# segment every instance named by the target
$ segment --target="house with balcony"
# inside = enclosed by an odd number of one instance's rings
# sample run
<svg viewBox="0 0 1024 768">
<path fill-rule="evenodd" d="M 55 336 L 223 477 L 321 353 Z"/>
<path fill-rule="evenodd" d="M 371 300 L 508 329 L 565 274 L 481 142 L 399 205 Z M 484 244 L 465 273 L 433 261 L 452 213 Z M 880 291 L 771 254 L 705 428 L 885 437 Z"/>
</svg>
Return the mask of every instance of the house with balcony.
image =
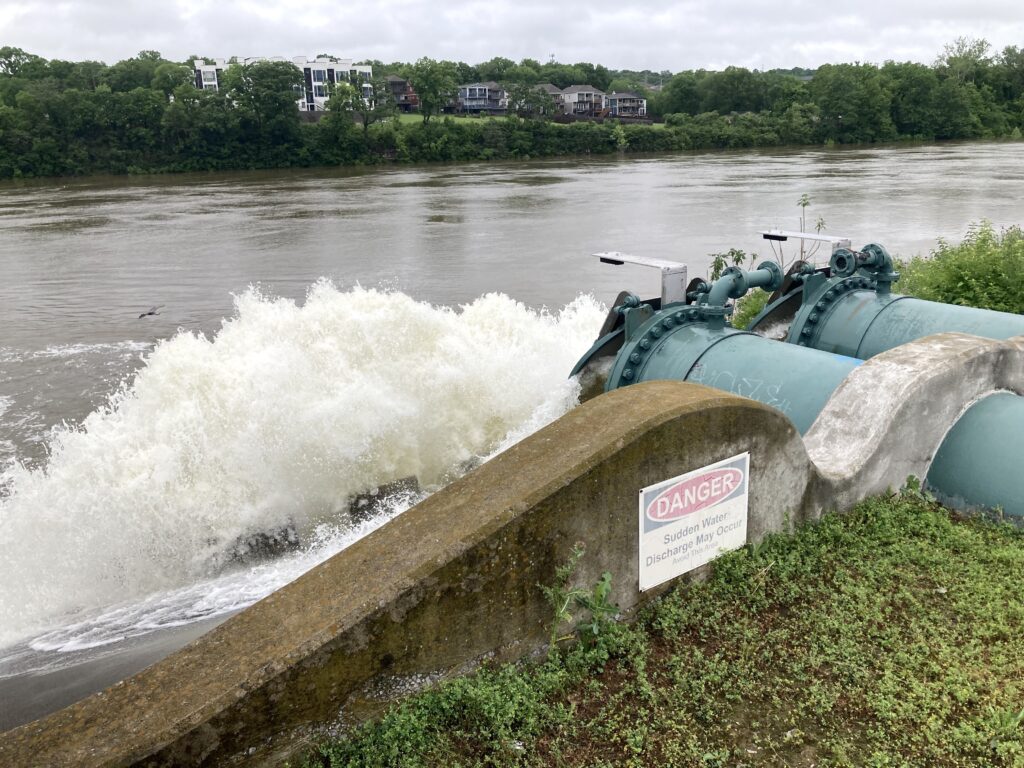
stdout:
<svg viewBox="0 0 1024 768">
<path fill-rule="evenodd" d="M 372 96 L 372 87 L 369 82 L 372 77 L 372 67 L 354 64 L 352 59 L 339 59 L 324 57 L 313 59 L 302 56 L 291 58 L 290 62 L 302 72 L 303 85 L 296 89 L 296 103 L 299 110 L 309 112 L 324 112 L 334 85 L 343 82 L 353 84 L 361 90 L 366 97 Z M 228 59 L 215 59 L 213 65 L 197 59 L 193 61 L 196 87 L 207 90 L 219 91 L 222 85 L 221 79 L 225 69 L 234 64 L 247 65 L 264 61 L 287 61 L 281 57 L 258 57 L 236 58 Z"/>
<path fill-rule="evenodd" d="M 225 69 L 232 64 L 235 60 L 215 59 L 210 63 L 204 60 L 193 60 L 194 82 L 196 88 L 202 90 L 219 91 L 221 86 L 221 78 Z"/>
<path fill-rule="evenodd" d="M 600 90 L 588 85 L 572 85 L 562 91 L 563 110 L 565 114 L 576 116 L 597 116 L 605 109 L 604 99 L 606 95 Z"/>
<path fill-rule="evenodd" d="M 459 86 L 456 103 L 456 110 L 463 113 L 471 113 L 506 114 L 508 109 L 508 92 L 496 82 L 490 81 L 481 83 L 475 83 Z"/>
<path fill-rule="evenodd" d="M 611 116 L 628 117 L 645 117 L 647 104 L 646 99 L 632 92 L 618 92 L 607 95 L 605 100 L 606 106 Z"/>
<path fill-rule="evenodd" d="M 555 106 L 555 114 L 564 112 L 563 93 L 561 89 L 551 83 L 537 84 L 536 89 L 541 91 L 551 97 Z"/>
<path fill-rule="evenodd" d="M 409 81 L 401 77 L 394 75 L 388 75 L 386 78 L 387 85 L 398 109 L 403 112 L 419 111 L 419 98 Z"/>
</svg>

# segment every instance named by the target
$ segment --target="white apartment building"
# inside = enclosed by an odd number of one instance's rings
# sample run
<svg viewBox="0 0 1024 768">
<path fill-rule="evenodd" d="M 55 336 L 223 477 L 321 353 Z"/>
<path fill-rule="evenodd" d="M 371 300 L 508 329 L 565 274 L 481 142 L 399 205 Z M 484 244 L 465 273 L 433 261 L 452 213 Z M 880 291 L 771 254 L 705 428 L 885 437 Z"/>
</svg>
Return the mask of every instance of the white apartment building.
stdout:
<svg viewBox="0 0 1024 768">
<path fill-rule="evenodd" d="M 334 83 L 347 82 L 359 86 L 365 95 L 372 95 L 372 88 L 368 82 L 372 77 L 372 67 L 354 64 L 352 59 L 339 59 L 324 57 L 313 59 L 302 56 L 289 60 L 303 73 L 303 85 L 296 90 L 298 110 L 311 112 L 324 110 Z M 216 91 L 220 89 L 223 72 L 233 64 L 246 65 L 262 61 L 287 61 L 281 57 L 252 57 L 244 58 L 234 57 L 228 60 L 216 58 L 211 65 L 199 59 L 193 61 L 196 88 Z"/>
</svg>

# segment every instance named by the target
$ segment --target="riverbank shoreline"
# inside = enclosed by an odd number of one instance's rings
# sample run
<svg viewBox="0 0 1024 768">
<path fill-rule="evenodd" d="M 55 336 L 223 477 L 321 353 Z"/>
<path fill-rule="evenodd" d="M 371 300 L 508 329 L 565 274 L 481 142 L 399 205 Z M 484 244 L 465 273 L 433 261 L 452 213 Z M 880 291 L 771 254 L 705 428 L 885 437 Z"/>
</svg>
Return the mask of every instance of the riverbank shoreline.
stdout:
<svg viewBox="0 0 1024 768">
<path fill-rule="evenodd" d="M 383 155 L 347 162 L 256 164 L 201 168 L 175 167 L 100 169 L 83 172 L 0 177 L 0 189 L 51 185 L 55 182 L 63 182 L 163 178 L 180 179 L 184 182 L 212 177 L 249 179 L 262 174 L 293 173 L 297 176 L 341 173 L 357 175 L 385 170 L 431 169 L 482 164 L 497 168 L 504 166 L 514 168 L 527 163 L 581 161 L 652 160 L 691 156 L 761 154 L 782 152 L 882 150 L 921 147 L 949 147 L 994 144 L 1022 144 L 1024 139 L 1008 136 L 987 137 L 974 139 L 930 139 L 912 136 L 905 136 L 889 141 L 839 143 L 829 142 L 686 146 L 669 149 L 648 148 L 588 147 L 585 151 L 550 154 L 545 153 L 490 157 L 477 156 L 444 158 L 405 158 Z M 466 121 L 470 126 L 503 121 L 508 118 L 452 118 L 448 120 Z M 672 131 L 664 123 L 628 127 L 659 132 Z M 437 122 L 444 125 L 444 118 Z"/>
</svg>

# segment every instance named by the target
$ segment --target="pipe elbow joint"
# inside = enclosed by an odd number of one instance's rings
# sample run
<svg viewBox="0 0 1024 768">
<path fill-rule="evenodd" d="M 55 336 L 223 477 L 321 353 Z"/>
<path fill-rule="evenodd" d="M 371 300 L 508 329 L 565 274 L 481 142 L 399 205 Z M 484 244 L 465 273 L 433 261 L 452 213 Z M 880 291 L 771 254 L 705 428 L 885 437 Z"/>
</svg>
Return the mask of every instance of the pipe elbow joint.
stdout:
<svg viewBox="0 0 1024 768">
<path fill-rule="evenodd" d="M 710 306 L 724 306 L 730 298 L 738 298 L 744 295 L 748 290 L 747 286 L 746 273 L 740 267 L 729 267 L 723 273 L 720 278 L 713 283 L 707 295 L 706 304 Z"/>
</svg>

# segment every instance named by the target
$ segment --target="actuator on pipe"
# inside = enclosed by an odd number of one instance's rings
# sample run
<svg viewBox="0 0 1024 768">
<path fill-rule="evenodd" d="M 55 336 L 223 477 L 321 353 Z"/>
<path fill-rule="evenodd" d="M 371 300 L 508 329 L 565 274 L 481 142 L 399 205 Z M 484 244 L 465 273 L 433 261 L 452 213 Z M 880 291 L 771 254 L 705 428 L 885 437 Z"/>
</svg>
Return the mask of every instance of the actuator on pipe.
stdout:
<svg viewBox="0 0 1024 768">
<path fill-rule="evenodd" d="M 726 325 L 729 299 L 739 298 L 754 286 L 774 290 L 782 284 L 782 270 L 773 262 L 766 262 L 750 272 L 734 266 L 712 283 L 697 280 L 688 304 L 678 303 L 657 307 L 630 294 L 622 294 L 595 344 L 573 369 L 573 373 L 604 374 L 604 391 L 644 381 L 670 379 L 701 383 L 758 400 L 785 413 L 801 433 L 809 428 L 833 391 L 860 361 L 784 345 Z"/>
<path fill-rule="evenodd" d="M 802 267 L 798 273 L 787 276 L 788 293 L 773 300 L 748 328 L 755 331 L 790 317 L 786 341 L 799 345 L 864 359 L 900 345 L 935 333 L 957 331 L 994 339 L 1002 339 L 1024 334 L 1024 316 L 1007 313 L 928 301 L 892 293 L 890 285 L 899 279 L 891 257 L 883 246 L 870 243 L 857 252 L 841 247 L 834 252 L 828 268 L 823 270 Z"/>
</svg>

